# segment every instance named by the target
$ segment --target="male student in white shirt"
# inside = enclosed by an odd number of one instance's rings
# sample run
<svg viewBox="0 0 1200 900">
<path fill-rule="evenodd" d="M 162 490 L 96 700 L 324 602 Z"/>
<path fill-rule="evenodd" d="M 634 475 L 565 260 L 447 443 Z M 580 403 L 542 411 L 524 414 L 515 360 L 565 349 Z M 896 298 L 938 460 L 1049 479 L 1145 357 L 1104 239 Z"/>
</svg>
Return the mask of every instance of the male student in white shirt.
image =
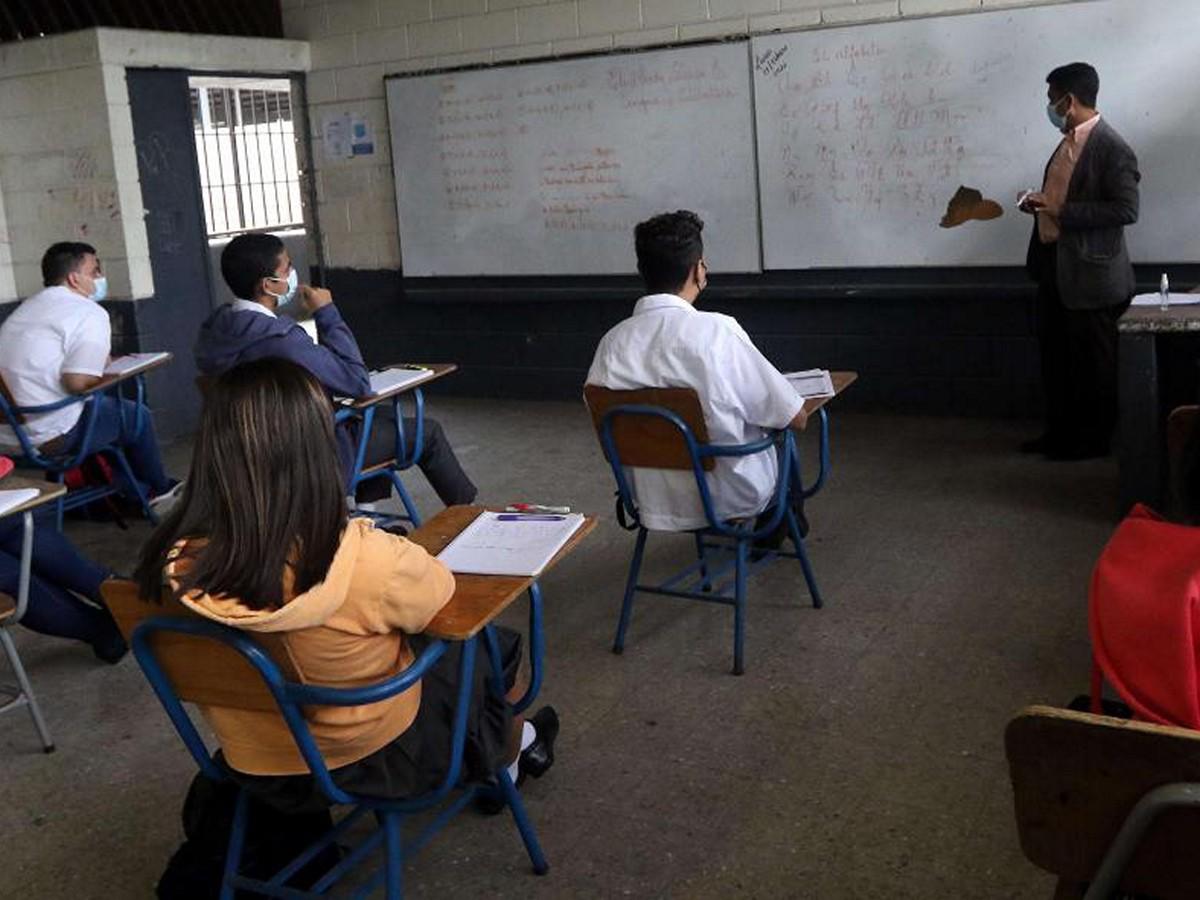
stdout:
<svg viewBox="0 0 1200 900">
<path fill-rule="evenodd" d="M 761 354 L 734 317 L 696 310 L 693 305 L 707 285 L 707 265 L 703 257 L 702 222 L 695 213 L 683 210 L 656 216 L 635 226 L 635 246 L 639 271 L 649 293 L 636 303 L 632 316 L 615 326 L 600 340 L 586 382 L 615 390 L 661 387 L 688 387 L 698 392 L 711 444 L 744 444 L 763 437 L 767 429 L 803 428 L 807 421 L 802 398 L 780 372 Z M 722 520 L 763 515 L 775 496 L 778 474 L 777 456 L 773 449 L 745 457 L 716 459 L 714 468 L 707 476 L 715 512 Z M 638 468 L 631 470 L 641 521 L 649 529 L 678 531 L 704 527 L 707 523 L 692 472 Z M 803 531 L 808 531 L 802 512 L 802 499 L 797 491 L 790 499 Z M 768 543 L 777 544 L 784 536 L 781 529 Z"/>
<path fill-rule="evenodd" d="M 94 247 L 85 243 L 63 242 L 52 245 L 41 259 L 44 289 L 24 300 L 0 326 L 0 376 L 17 406 L 44 406 L 91 389 L 102 377 L 111 352 L 111 327 L 107 312 L 98 303 L 105 298 L 108 285 Z M 136 477 L 159 513 L 178 495 L 180 483 L 168 477 L 163 468 L 149 409 L 141 406 L 141 429 L 133 434 L 138 403 L 106 394 L 98 396 L 91 441 L 93 445 L 120 443 Z M 69 404 L 55 411 L 28 415 L 24 427 L 32 443 L 50 454 L 70 453 L 78 449 L 84 438 L 83 404 Z M 0 448 L 19 452 L 19 444 L 11 426 L 0 424 Z"/>
</svg>

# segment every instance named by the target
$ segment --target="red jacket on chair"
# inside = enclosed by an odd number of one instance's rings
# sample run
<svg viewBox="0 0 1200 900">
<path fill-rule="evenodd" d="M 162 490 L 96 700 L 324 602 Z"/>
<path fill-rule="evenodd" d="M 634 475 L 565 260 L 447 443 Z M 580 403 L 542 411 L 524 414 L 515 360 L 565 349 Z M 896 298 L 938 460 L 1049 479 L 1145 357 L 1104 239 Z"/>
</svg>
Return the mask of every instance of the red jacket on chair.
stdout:
<svg viewBox="0 0 1200 900">
<path fill-rule="evenodd" d="M 1135 506 L 1113 535 L 1096 565 L 1091 582 L 1089 620 L 1094 657 L 1105 677 L 1140 719 L 1200 730 L 1200 528 L 1169 523 L 1141 504 Z"/>
</svg>

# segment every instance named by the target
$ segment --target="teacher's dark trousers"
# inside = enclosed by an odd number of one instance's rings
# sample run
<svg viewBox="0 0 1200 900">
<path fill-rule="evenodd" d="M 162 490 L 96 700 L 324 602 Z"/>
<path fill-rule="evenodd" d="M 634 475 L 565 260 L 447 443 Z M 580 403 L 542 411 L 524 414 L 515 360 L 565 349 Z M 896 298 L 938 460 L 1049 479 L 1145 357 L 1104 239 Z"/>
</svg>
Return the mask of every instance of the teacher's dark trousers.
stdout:
<svg viewBox="0 0 1200 900">
<path fill-rule="evenodd" d="M 1041 360 L 1042 379 L 1046 403 L 1046 432 L 1050 449 L 1061 452 L 1102 453 L 1108 450 L 1117 419 L 1117 321 L 1128 308 L 1129 302 L 1099 309 L 1073 310 L 1064 307 L 1057 285 L 1054 247 L 1047 247 L 1038 283 L 1037 306 L 1037 331 Z"/>
</svg>

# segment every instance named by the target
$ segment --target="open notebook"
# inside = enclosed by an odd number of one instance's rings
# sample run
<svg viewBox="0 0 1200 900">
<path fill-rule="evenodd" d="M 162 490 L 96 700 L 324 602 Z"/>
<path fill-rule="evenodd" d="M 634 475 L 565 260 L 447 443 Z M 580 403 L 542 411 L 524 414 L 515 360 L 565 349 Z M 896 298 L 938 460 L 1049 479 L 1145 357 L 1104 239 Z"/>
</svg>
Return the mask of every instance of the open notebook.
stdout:
<svg viewBox="0 0 1200 900">
<path fill-rule="evenodd" d="M 393 368 L 370 372 L 371 391 L 374 396 L 399 388 L 422 382 L 429 379 L 433 373 L 431 369 L 420 367 L 412 368 Z"/>
<path fill-rule="evenodd" d="M 835 394 L 829 370 L 817 369 L 784 373 L 784 377 L 788 380 L 800 395 L 805 398 L 818 398 L 833 397 Z"/>
<path fill-rule="evenodd" d="M 34 499 L 39 495 L 39 491 L 33 488 L 0 489 L 0 516 Z"/>
<path fill-rule="evenodd" d="M 170 352 L 146 352 L 144 353 L 133 353 L 113 358 L 104 369 L 104 375 L 122 375 L 151 365 L 170 356 Z"/>
<path fill-rule="evenodd" d="M 500 513 L 484 511 L 461 532 L 437 557 L 455 573 L 493 575 L 538 576 L 584 522 L 583 514 L 543 515 Z"/>
</svg>

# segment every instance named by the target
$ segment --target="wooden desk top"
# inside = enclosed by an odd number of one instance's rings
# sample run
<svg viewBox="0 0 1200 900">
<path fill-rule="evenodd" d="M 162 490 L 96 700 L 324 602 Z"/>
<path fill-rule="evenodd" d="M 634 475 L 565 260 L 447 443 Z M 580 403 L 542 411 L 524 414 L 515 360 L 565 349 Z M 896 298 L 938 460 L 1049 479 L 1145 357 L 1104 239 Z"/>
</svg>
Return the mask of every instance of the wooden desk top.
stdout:
<svg viewBox="0 0 1200 900">
<path fill-rule="evenodd" d="M 834 397 L 810 398 L 805 400 L 804 410 L 810 417 L 839 395 L 858 379 L 857 371 L 831 371 L 830 376 L 834 391 Z"/>
<path fill-rule="evenodd" d="M 106 390 L 114 385 L 158 368 L 170 362 L 173 358 L 173 354 L 167 352 L 165 356 L 161 358 L 144 362 L 127 371 L 116 374 L 102 376 L 99 382 L 79 395 L 82 396 Z M 121 357 L 113 357 L 118 360 Z"/>
<path fill-rule="evenodd" d="M 364 409 L 399 395 L 423 386 L 452 373 L 458 370 L 457 364 L 451 363 L 425 363 L 409 365 L 420 365 L 430 370 L 426 376 L 408 383 L 368 397 L 361 398 L 345 404 L 350 409 Z M 403 364 L 391 364 L 380 368 L 383 370 L 395 368 L 403 368 Z"/>
<path fill-rule="evenodd" d="M 430 636 L 455 640 L 463 640 L 473 637 L 523 593 L 538 578 L 521 576 L 455 574 L 456 588 L 453 597 L 431 622 L 424 632 Z M 440 512 L 410 535 L 409 539 L 425 548 L 432 555 L 438 554 L 486 508 L 481 506 L 453 506 Z M 547 572 L 575 550 L 584 537 L 596 527 L 597 519 L 587 516 L 582 525 L 546 567 Z"/>
<path fill-rule="evenodd" d="M 39 492 L 37 497 L 2 514 L 5 516 L 15 515 L 37 508 L 55 500 L 67 492 L 66 487 L 61 484 L 34 479 L 14 474 L 0 479 L 0 490 L 29 489 L 35 489 Z"/>
</svg>

